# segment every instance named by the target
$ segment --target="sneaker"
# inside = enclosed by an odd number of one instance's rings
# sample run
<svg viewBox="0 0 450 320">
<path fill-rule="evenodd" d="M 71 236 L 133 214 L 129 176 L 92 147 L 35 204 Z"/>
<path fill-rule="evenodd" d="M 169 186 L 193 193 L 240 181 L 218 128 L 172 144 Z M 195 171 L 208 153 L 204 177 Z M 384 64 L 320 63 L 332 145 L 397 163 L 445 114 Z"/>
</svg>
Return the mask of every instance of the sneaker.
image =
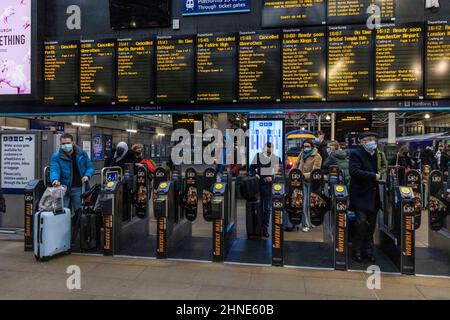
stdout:
<svg viewBox="0 0 450 320">
<path fill-rule="evenodd" d="M 310 230 L 310 228 L 308 227 L 303 227 L 302 230 L 304 232 L 309 232 Z"/>
</svg>

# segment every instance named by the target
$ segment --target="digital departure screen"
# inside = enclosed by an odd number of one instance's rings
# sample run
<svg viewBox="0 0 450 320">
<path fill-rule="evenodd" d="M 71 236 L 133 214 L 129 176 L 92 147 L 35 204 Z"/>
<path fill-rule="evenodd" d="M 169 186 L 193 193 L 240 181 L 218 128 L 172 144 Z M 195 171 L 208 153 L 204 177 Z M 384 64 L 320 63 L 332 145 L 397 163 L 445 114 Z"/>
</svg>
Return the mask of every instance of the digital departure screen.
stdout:
<svg viewBox="0 0 450 320">
<path fill-rule="evenodd" d="M 373 46 L 373 31 L 362 26 L 338 26 L 334 27 L 329 27 L 328 36 L 328 100 L 367 100 L 373 98 L 372 90 L 373 66 L 372 62 Z"/>
<path fill-rule="evenodd" d="M 300 25 L 318 25 L 325 24 L 326 18 L 326 5 L 325 0 L 264 0 L 262 14 L 262 27 L 297 27 Z"/>
<path fill-rule="evenodd" d="M 423 99 L 422 66 L 423 36 L 422 35 L 423 29 L 422 24 L 410 24 L 399 25 L 390 24 L 383 25 L 381 29 L 376 30 L 376 62 L 375 70 L 376 74 L 375 93 L 376 99 Z"/>
<path fill-rule="evenodd" d="M 44 102 L 49 104 L 70 105 L 78 104 L 79 86 L 78 78 L 79 74 L 79 44 L 75 41 L 69 42 L 46 42 L 44 50 Z"/>
<path fill-rule="evenodd" d="M 450 26 L 448 21 L 439 21 L 435 22 L 428 22 L 427 29 L 427 36 L 425 66 L 425 90 L 426 98 L 431 99 L 437 99 L 450 98 Z"/>
<path fill-rule="evenodd" d="M 115 72 L 115 40 L 100 40 L 96 41 L 90 40 L 81 40 L 80 61 L 80 103 L 85 104 L 114 104 Z"/>
<path fill-rule="evenodd" d="M 195 74 L 194 69 L 195 63 L 194 59 L 195 53 L 194 42 L 194 38 L 190 36 L 159 36 L 156 41 L 156 51 L 157 71 L 156 75 L 157 87 L 157 101 L 160 103 L 195 103 Z"/>
<path fill-rule="evenodd" d="M 282 98 L 284 101 L 307 100 L 323 100 L 326 96 L 325 92 L 326 86 L 326 66 L 325 62 L 326 56 L 326 29 L 323 27 L 315 27 L 311 28 L 306 28 L 299 30 L 286 30 L 283 32 L 282 47 Z"/>
<path fill-rule="evenodd" d="M 375 4 L 379 8 L 381 15 L 381 21 L 391 21 L 395 16 L 395 0 L 328 0 L 327 22 L 330 24 L 353 23 L 365 23 L 371 15 L 377 13 L 369 9 L 370 14 L 367 13 L 370 6 Z"/>
<path fill-rule="evenodd" d="M 273 101 L 279 101 L 280 91 L 280 34 L 277 32 L 244 32 L 240 33 L 239 46 L 239 101 L 244 102 Z"/>
<path fill-rule="evenodd" d="M 197 38 L 197 102 L 237 102 L 237 34 L 200 34 Z"/>
<path fill-rule="evenodd" d="M 117 42 L 117 95 L 116 100 L 120 103 L 154 103 L 154 84 L 153 68 L 154 64 L 153 59 L 154 40 L 142 40 L 122 39 Z"/>
</svg>

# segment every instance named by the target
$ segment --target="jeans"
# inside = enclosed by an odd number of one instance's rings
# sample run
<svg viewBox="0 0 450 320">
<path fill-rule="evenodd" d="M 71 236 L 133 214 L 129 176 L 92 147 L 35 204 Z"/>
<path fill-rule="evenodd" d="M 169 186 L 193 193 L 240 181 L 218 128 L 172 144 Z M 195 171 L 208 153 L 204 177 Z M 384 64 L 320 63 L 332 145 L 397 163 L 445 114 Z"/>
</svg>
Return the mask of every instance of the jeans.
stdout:
<svg viewBox="0 0 450 320">
<path fill-rule="evenodd" d="M 303 185 L 303 198 L 304 196 L 303 203 L 303 213 L 302 226 L 303 228 L 308 227 L 306 228 L 311 228 L 312 226 L 310 215 L 310 192 L 311 188 L 310 187 L 310 183 L 305 181 Z"/>
<path fill-rule="evenodd" d="M 81 187 L 79 188 L 72 188 L 66 192 L 65 196 L 64 197 L 64 206 L 72 210 L 72 215 L 79 209 L 81 208 L 81 201 L 82 189 Z"/>
<path fill-rule="evenodd" d="M 353 254 L 359 254 L 373 255 L 374 241 L 373 237 L 376 226 L 377 217 L 377 213 L 371 212 L 356 211 L 355 233 L 353 241 L 352 248 Z"/>
</svg>

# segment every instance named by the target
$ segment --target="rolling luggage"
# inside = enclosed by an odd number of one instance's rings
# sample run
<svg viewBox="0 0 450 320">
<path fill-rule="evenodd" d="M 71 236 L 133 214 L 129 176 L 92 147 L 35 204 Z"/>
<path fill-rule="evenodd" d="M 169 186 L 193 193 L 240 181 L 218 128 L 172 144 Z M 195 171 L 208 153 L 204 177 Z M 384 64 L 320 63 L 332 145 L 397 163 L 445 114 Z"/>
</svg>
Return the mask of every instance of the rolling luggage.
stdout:
<svg viewBox="0 0 450 320">
<path fill-rule="evenodd" d="M 241 195 L 245 200 L 250 201 L 255 201 L 258 199 L 259 195 L 259 181 L 257 177 L 245 177 L 240 183 L 240 191 Z"/>
<path fill-rule="evenodd" d="M 246 201 L 246 225 L 247 235 L 248 239 L 262 239 L 262 218 L 261 203 L 259 199 L 255 201 Z"/>
<path fill-rule="evenodd" d="M 99 228 L 100 224 L 99 219 L 99 213 L 95 211 L 96 204 L 99 198 L 100 190 L 100 185 L 94 185 L 90 190 L 82 194 L 82 206 L 79 213 L 78 213 L 80 221 L 79 220 L 80 236 L 80 247 L 81 251 L 87 251 L 92 250 L 98 248 Z"/>
<path fill-rule="evenodd" d="M 34 254 L 37 260 L 46 261 L 50 258 L 58 254 L 65 253 L 70 253 L 71 247 L 71 213 L 69 209 L 65 208 L 64 210 L 55 213 L 50 211 L 40 211 L 34 215 Z"/>
</svg>

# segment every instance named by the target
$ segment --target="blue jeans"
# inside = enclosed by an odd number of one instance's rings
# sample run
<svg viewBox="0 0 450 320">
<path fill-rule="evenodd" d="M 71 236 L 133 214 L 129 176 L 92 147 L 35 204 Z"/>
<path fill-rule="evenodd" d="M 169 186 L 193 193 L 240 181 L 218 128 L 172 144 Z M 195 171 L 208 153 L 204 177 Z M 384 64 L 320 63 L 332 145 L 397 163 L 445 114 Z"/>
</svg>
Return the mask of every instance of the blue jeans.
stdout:
<svg viewBox="0 0 450 320">
<path fill-rule="evenodd" d="M 64 206 L 72 210 L 72 214 L 74 214 L 77 210 L 81 208 L 81 201 L 82 189 L 81 187 L 79 188 L 72 188 L 66 192 L 65 196 L 64 197 Z"/>
<path fill-rule="evenodd" d="M 312 226 L 310 215 L 310 193 L 311 189 L 310 186 L 310 182 L 305 181 L 303 185 L 303 195 L 304 199 L 303 206 L 303 212 L 302 227 L 304 228 L 306 227 L 311 228 Z"/>
</svg>

